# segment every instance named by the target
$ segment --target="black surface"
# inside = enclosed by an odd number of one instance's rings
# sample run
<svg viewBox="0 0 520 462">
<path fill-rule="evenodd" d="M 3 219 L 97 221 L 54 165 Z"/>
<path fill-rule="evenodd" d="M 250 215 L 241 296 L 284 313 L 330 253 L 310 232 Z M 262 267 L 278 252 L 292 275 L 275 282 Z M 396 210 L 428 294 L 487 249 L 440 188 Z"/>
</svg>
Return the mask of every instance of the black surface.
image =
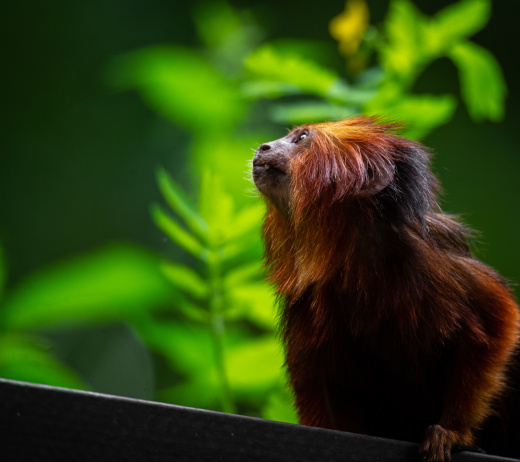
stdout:
<svg viewBox="0 0 520 462">
<path fill-rule="evenodd" d="M 383 462 L 417 460 L 417 445 L 410 443 L 326 430 L 164 404 L 0 379 L 0 461 L 7 461 L 156 461 L 352 461 Z M 453 462 L 474 461 L 511 460 L 472 453 L 456 453 Z"/>
</svg>

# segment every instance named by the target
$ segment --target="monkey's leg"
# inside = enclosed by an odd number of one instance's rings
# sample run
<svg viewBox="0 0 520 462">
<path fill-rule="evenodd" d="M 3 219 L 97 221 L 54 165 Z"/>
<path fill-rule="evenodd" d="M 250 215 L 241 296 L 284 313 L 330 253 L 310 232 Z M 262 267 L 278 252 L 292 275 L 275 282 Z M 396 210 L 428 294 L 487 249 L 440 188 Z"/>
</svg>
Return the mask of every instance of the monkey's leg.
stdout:
<svg viewBox="0 0 520 462">
<path fill-rule="evenodd" d="M 295 402 L 300 424 L 324 428 L 334 428 L 334 427 L 325 389 L 322 382 L 321 385 L 318 380 L 310 382 L 306 379 L 305 383 L 293 382 L 293 388 L 295 395 Z"/>
<path fill-rule="evenodd" d="M 291 377 L 291 383 L 295 396 L 295 403 L 297 410 L 300 424 L 324 428 L 333 429 L 355 433 L 366 433 L 362 420 L 362 414 L 347 402 L 348 398 L 353 395 L 345 393 L 342 398 L 340 403 L 336 402 L 338 397 L 330 394 L 321 374 L 317 374 L 312 380 L 308 374 L 302 381 L 295 377 Z"/>
</svg>

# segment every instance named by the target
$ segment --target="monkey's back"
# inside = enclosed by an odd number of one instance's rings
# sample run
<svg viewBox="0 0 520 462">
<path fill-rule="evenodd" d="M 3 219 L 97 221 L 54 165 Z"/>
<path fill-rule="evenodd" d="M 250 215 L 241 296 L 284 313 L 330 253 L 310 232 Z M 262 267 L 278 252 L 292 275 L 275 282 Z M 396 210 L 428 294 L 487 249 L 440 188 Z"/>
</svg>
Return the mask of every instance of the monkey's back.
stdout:
<svg viewBox="0 0 520 462">
<path fill-rule="evenodd" d="M 440 291 L 424 286 L 422 296 L 415 299 L 416 307 L 392 305 L 392 301 L 404 299 L 390 293 L 368 297 L 360 297 L 358 284 L 352 281 L 351 288 L 338 290 L 339 282 L 309 291 L 295 303 L 286 306 L 284 318 L 284 334 L 287 353 L 287 368 L 296 393 L 296 402 L 302 423 L 396 439 L 419 442 L 424 438 L 425 428 L 441 418 L 445 395 L 451 385 L 451 378 L 457 374 L 457 350 L 466 344 L 475 346 L 475 336 L 480 336 L 476 344 L 474 368 L 475 381 L 479 381 L 480 349 L 492 350 L 495 346 L 493 339 L 516 335 L 517 307 L 506 285 L 494 271 L 464 252 L 452 257 L 463 261 L 464 275 L 457 273 L 444 275 L 458 281 L 457 287 L 464 288 L 465 292 L 458 294 L 456 306 L 439 306 L 447 302 L 445 298 L 435 298 Z M 327 410 L 327 418 L 317 423 L 307 411 L 316 405 L 308 393 L 298 395 L 298 384 L 306 381 L 305 375 L 321 377 Z M 390 292 L 404 289 L 393 281 L 406 276 L 398 270 L 403 260 L 388 272 L 391 282 L 383 285 Z M 496 440 L 492 433 L 502 422 L 489 424 L 481 444 L 492 448 L 491 442 Z M 497 362 L 507 362 L 507 353 L 497 350 L 495 357 Z M 506 377 L 497 377 L 495 387 L 500 388 Z M 455 319 L 458 324 L 446 332 L 446 326 Z M 462 311 L 453 318 L 453 309 Z M 449 320 L 441 319 L 449 313 Z M 409 316 L 414 311 L 418 316 Z"/>
</svg>

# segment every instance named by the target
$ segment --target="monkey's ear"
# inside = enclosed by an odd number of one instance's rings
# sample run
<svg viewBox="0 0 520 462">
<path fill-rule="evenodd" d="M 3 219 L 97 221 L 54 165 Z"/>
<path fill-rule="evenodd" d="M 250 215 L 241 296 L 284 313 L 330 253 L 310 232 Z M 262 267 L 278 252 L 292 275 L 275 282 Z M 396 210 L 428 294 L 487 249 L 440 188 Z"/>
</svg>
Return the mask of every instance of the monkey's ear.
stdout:
<svg viewBox="0 0 520 462">
<path fill-rule="evenodd" d="M 360 190 L 358 194 L 361 197 L 369 197 L 374 195 L 378 193 L 384 189 L 388 186 L 394 181 L 395 171 L 395 167 L 392 165 L 385 165 L 384 167 L 380 167 L 376 169 L 368 169 L 368 178 Z"/>
</svg>

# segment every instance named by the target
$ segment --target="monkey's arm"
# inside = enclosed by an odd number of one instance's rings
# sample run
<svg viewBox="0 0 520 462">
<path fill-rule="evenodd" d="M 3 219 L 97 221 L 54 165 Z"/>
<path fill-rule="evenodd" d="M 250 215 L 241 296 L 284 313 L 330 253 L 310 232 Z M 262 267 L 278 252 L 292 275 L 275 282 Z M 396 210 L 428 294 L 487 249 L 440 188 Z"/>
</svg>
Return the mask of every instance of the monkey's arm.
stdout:
<svg viewBox="0 0 520 462">
<path fill-rule="evenodd" d="M 470 447 L 474 442 L 473 431 L 480 425 L 489 414 L 492 401 L 502 391 L 505 372 L 509 355 L 514 345 L 511 341 L 514 336 L 490 339 L 487 343 L 478 344 L 467 342 L 460 346 L 453 361 L 450 380 L 447 382 L 442 413 L 438 424 L 429 426 L 420 449 L 423 459 L 428 462 L 437 462 L 450 460 L 452 447 Z"/>
<path fill-rule="evenodd" d="M 451 378 L 447 383 L 442 414 L 438 423 L 427 428 L 426 434 L 420 449 L 424 461 L 433 462 L 450 460 L 452 448 L 456 446 L 464 447 L 473 445 L 473 435 L 472 430 L 480 423 L 487 413 L 489 404 L 489 398 L 497 385 L 490 382 L 494 373 L 492 365 L 487 364 L 484 371 L 483 364 L 489 363 L 486 356 L 476 351 L 472 351 L 465 345 L 456 354 L 456 359 L 452 365 Z"/>
</svg>

